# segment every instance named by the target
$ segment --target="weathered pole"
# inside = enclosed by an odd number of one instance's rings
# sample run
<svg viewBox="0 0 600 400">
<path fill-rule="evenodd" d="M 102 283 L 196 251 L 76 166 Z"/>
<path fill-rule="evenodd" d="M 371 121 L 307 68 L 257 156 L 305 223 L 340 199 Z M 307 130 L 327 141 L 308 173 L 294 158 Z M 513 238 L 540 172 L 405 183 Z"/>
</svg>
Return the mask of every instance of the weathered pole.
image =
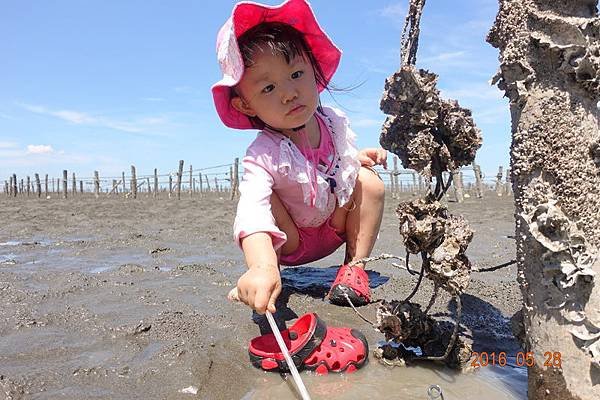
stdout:
<svg viewBox="0 0 600 400">
<path fill-rule="evenodd" d="M 99 175 L 98 171 L 94 171 L 94 188 L 95 198 L 99 198 L 100 190 L 100 186 Z"/>
<path fill-rule="evenodd" d="M 48 195 L 48 174 L 45 174 L 45 196 L 47 199 Z"/>
<path fill-rule="evenodd" d="M 502 196 L 503 192 L 502 178 L 503 176 L 503 166 L 499 166 L 499 168 L 498 172 L 496 176 L 495 189 L 497 196 Z"/>
<path fill-rule="evenodd" d="M 14 174 L 12 175 L 13 179 L 13 196 L 16 197 L 17 197 L 18 190 L 17 189 L 17 178 L 16 174 Z"/>
<path fill-rule="evenodd" d="M 68 175 L 67 170 L 63 170 L 63 183 L 62 181 L 63 188 L 62 186 L 63 192 L 63 198 L 66 199 L 67 197 L 67 185 Z"/>
<path fill-rule="evenodd" d="M 507 196 L 511 195 L 511 191 L 510 172 L 510 167 L 506 172 L 505 182 L 504 186 L 505 186 L 504 192 L 505 192 Z"/>
<path fill-rule="evenodd" d="M 189 194 L 191 198 L 193 194 L 192 188 L 193 190 L 193 169 L 191 164 L 190 163 L 189 172 Z"/>
<path fill-rule="evenodd" d="M 137 191 L 138 189 L 137 184 L 136 169 L 134 165 L 131 165 L 131 179 L 130 186 L 132 195 L 135 200 L 137 197 Z"/>
<path fill-rule="evenodd" d="M 594 281 L 600 279 L 600 140 L 598 132 L 600 87 L 600 19 L 598 15 L 598 0 L 500 0 L 500 9 L 487 41 L 500 50 L 500 72 L 495 80 L 509 99 L 512 118 L 511 179 L 515 198 L 518 277 L 524 299 L 524 318 L 525 348 L 533 353 L 535 364 L 529 368 L 529 399 L 591 400 L 600 398 L 600 285 Z"/>
<path fill-rule="evenodd" d="M 80 189 L 80 193 L 82 194 L 84 193 L 83 188 L 83 182 L 81 179 L 79 182 Z"/>
<path fill-rule="evenodd" d="M 181 190 L 182 178 L 183 170 L 184 160 L 180 160 L 179 163 L 179 167 L 177 177 L 177 199 L 180 200 L 181 198 Z"/>
<path fill-rule="evenodd" d="M 35 173 L 35 177 L 36 189 L 38 197 L 39 199 L 41 196 L 41 184 L 40 180 L 39 175 L 38 173 Z"/>
<path fill-rule="evenodd" d="M 399 173 L 398 164 L 398 158 L 395 154 L 393 157 L 393 171 L 392 180 L 394 183 L 394 198 L 399 198 L 399 194 L 401 191 L 401 186 L 399 186 L 399 181 L 398 177 Z"/>
<path fill-rule="evenodd" d="M 452 181 L 454 197 L 456 202 L 461 203 L 464 201 L 464 195 L 462 181 L 460 174 L 460 169 L 455 169 L 457 170 L 452 171 L 452 175 L 453 179 Z"/>
<path fill-rule="evenodd" d="M 122 179 L 121 183 L 122 181 L 123 193 L 127 192 L 126 191 L 126 184 L 124 171 L 122 171 Z"/>
<path fill-rule="evenodd" d="M 237 196 L 239 195 L 239 158 L 236 157 L 234 161 L 233 167 L 232 180 L 232 189 L 231 200 L 232 200 Z"/>
<path fill-rule="evenodd" d="M 472 165 L 475 177 L 475 181 L 476 195 L 477 198 L 483 198 L 483 192 L 482 175 L 480 166 L 473 162 Z"/>
<path fill-rule="evenodd" d="M 75 195 L 77 191 L 76 189 L 77 187 L 76 175 L 73 171 L 72 176 L 72 194 Z"/>
<path fill-rule="evenodd" d="M 158 177 L 157 170 L 155 167 L 154 172 L 154 184 L 153 197 L 156 198 L 158 194 Z"/>
</svg>

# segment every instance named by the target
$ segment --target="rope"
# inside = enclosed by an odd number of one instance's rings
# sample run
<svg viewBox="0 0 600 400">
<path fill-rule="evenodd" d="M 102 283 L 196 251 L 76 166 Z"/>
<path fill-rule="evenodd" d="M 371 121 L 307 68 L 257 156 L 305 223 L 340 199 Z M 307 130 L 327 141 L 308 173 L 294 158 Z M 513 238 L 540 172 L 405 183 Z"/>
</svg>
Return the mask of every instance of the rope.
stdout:
<svg viewBox="0 0 600 400">
<path fill-rule="evenodd" d="M 401 65 L 415 65 L 420 31 L 420 22 L 426 0 L 410 0 L 408 13 L 405 22 L 401 38 Z"/>
</svg>

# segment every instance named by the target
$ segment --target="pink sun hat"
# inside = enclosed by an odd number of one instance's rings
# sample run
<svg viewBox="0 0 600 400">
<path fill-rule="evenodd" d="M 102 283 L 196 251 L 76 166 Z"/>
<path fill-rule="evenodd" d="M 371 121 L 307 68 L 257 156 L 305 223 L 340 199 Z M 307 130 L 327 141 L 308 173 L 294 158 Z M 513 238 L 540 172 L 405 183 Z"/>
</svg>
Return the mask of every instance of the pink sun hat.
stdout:
<svg viewBox="0 0 600 400">
<path fill-rule="evenodd" d="M 288 0 L 278 6 L 270 6 L 248 1 L 236 3 L 231 16 L 221 28 L 218 34 L 216 43 L 217 57 L 224 77 L 212 86 L 213 98 L 217 112 L 223 123 L 230 128 L 241 129 L 255 129 L 248 117 L 231 106 L 231 88 L 240 81 L 244 72 L 244 64 L 237 40 L 241 35 L 251 28 L 263 22 L 278 22 L 288 24 L 303 34 L 304 38 L 316 61 L 320 66 L 326 82 L 329 82 L 337 68 L 341 57 L 341 51 L 320 27 L 308 2 L 304 0 Z M 319 85 L 319 93 L 325 88 Z"/>
</svg>

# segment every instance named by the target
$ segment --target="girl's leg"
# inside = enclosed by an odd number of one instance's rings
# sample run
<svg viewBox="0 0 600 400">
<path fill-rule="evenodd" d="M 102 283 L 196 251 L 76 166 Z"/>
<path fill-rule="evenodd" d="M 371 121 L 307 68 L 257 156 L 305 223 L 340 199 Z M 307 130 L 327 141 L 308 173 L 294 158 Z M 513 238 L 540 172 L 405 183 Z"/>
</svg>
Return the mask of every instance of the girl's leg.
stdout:
<svg viewBox="0 0 600 400">
<path fill-rule="evenodd" d="M 279 198 L 276 193 L 272 193 L 271 198 L 271 207 L 275 222 L 279 229 L 286 233 L 287 237 L 286 243 L 279 249 L 278 258 L 279 260 L 280 255 L 285 255 L 290 254 L 298 248 L 299 244 L 299 235 L 297 227 L 286 209 Z"/>
<path fill-rule="evenodd" d="M 337 231 L 345 231 L 347 240 L 346 247 L 346 255 L 344 263 L 350 262 L 370 256 L 378 234 L 382 218 L 384 203 L 384 183 L 377 174 L 369 168 L 361 167 L 356 182 L 351 199 L 344 207 L 337 207 L 332 217 L 331 224 Z M 365 268 L 361 262 L 357 267 Z"/>
</svg>

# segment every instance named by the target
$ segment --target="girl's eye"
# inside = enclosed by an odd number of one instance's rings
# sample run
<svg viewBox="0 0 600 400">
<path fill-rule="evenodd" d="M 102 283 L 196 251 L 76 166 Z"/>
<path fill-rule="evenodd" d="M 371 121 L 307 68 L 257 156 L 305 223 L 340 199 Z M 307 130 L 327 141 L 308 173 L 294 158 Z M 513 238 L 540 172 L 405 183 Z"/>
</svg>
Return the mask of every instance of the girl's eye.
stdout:
<svg viewBox="0 0 600 400">
<path fill-rule="evenodd" d="M 293 73 L 292 73 L 291 77 L 294 79 L 300 78 L 304 73 L 304 71 L 303 71 L 299 70 L 301 71 L 297 71 Z"/>
<path fill-rule="evenodd" d="M 274 85 L 270 84 L 272 85 L 269 85 L 264 88 L 263 87 L 262 93 L 269 93 L 273 91 L 274 89 Z"/>
</svg>

